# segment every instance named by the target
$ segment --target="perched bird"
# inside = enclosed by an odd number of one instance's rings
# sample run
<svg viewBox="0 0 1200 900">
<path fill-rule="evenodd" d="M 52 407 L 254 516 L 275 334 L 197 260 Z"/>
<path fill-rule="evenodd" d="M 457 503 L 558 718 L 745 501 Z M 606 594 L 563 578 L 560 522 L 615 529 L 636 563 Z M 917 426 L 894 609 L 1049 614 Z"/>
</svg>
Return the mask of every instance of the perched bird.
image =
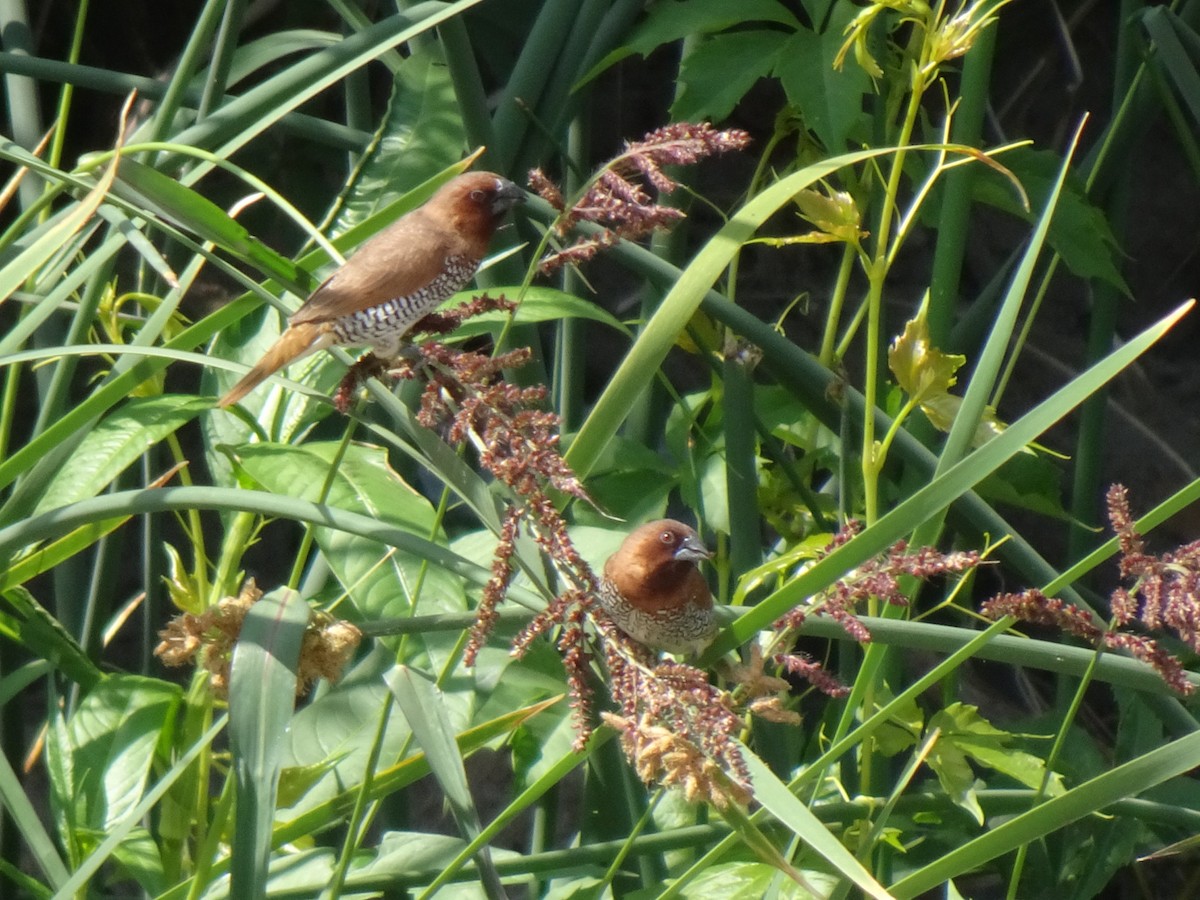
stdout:
<svg viewBox="0 0 1200 900">
<path fill-rule="evenodd" d="M 717 629 L 710 589 L 695 563 L 712 557 L 692 527 L 671 519 L 663 519 L 640 526 L 627 536 L 620 547 L 605 563 L 597 598 L 619 628 L 632 638 L 651 647 L 675 653 L 700 652 L 714 639 Z"/>
<path fill-rule="evenodd" d="M 414 324 L 471 280 L 504 213 L 525 199 L 523 191 L 507 179 L 486 171 L 460 175 L 446 183 L 425 203 L 371 238 L 339 269 L 322 283 L 290 318 L 288 327 L 262 358 L 218 403 L 222 408 L 232 405 L 281 367 L 318 350 L 334 346 L 370 346 L 380 359 L 393 359 L 399 354 L 401 338 Z"/>
</svg>

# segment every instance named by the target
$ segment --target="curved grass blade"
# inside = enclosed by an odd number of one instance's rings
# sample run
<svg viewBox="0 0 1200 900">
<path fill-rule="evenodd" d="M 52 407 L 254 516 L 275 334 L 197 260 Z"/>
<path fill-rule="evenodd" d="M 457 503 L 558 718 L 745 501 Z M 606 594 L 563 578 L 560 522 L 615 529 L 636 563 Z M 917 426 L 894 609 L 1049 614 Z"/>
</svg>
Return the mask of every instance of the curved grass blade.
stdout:
<svg viewBox="0 0 1200 900">
<path fill-rule="evenodd" d="M 399 666 L 386 676 L 387 683 L 425 756 L 436 779 L 441 787 L 460 830 L 468 840 L 477 838 L 483 827 L 468 784 L 465 769 L 447 713 L 445 701 L 440 690 L 409 667 Z M 506 895 L 486 844 L 478 848 L 476 857 L 485 891 L 489 898 L 502 898 Z"/>
<path fill-rule="evenodd" d="M 264 596 L 247 613 L 233 656 L 230 680 L 230 743 L 237 788 L 234 833 L 231 856 L 231 887 L 234 897 L 265 897 L 282 746 L 295 703 L 299 656 L 309 616 L 309 607 L 294 591 L 280 589 Z"/>
<path fill-rule="evenodd" d="M 890 890 L 898 900 L 914 897 L 1024 844 L 1032 842 L 1081 818 L 1101 811 L 1114 802 L 1134 796 L 1200 765 L 1200 733 L 1194 733 L 1165 746 L 1151 751 L 1001 824 L 987 833 L 959 847 L 890 886 Z"/>
</svg>

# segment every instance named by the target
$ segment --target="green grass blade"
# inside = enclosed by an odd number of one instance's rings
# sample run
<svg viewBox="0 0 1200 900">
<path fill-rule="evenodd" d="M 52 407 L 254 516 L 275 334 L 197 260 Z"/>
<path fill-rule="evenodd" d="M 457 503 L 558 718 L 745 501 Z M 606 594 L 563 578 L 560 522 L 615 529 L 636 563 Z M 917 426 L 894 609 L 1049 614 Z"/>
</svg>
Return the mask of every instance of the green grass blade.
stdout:
<svg viewBox="0 0 1200 900">
<path fill-rule="evenodd" d="M 796 193 L 839 169 L 894 152 L 887 148 L 841 155 L 806 167 L 774 184 L 748 202 L 701 250 L 686 268 L 646 325 L 614 374 L 568 450 L 566 460 L 582 478 L 587 475 L 642 393 L 656 377 L 659 366 L 701 302 L 741 247 L 768 218 L 789 202 Z"/>
<path fill-rule="evenodd" d="M 1037 840 L 1085 816 L 1100 812 L 1115 801 L 1132 797 L 1200 765 L 1200 733 L 1195 733 L 1151 751 L 1001 824 L 985 834 L 951 851 L 933 863 L 903 878 L 889 887 L 899 900 L 916 896 L 1020 846 Z"/>
<path fill-rule="evenodd" d="M 880 552 L 949 505 L 1022 449 L 1142 354 L 1172 328 L 1193 307 L 1191 301 L 1146 330 L 1106 358 L 1071 381 L 992 440 L 946 471 L 943 475 L 907 498 L 875 523 L 758 604 L 729 627 L 705 655 L 711 659 L 748 640 L 757 631 L 820 590 L 847 571 Z"/>
<path fill-rule="evenodd" d="M 460 831 L 469 840 L 477 837 L 481 830 L 481 821 L 471 793 L 462 759 L 448 714 L 445 695 L 435 685 L 406 666 L 400 666 L 388 673 L 386 680 L 412 730 L 449 805 Z M 482 874 L 485 890 L 490 898 L 504 897 L 504 892 L 487 847 L 478 847 L 477 863 Z"/>
<path fill-rule="evenodd" d="M 241 897 L 265 897 L 279 775 L 281 770 L 281 749 L 293 711 L 297 687 L 297 668 L 310 608 L 295 592 L 282 588 L 265 596 L 247 612 L 233 656 L 230 679 L 230 744 L 237 787 L 234 833 L 231 857 L 231 894 Z"/>
<path fill-rule="evenodd" d="M 796 836 L 845 877 L 856 885 L 866 894 L 879 900 L 890 900 L 891 896 L 813 813 L 775 775 L 758 756 L 743 748 L 743 755 L 752 778 L 755 799 Z"/>
</svg>

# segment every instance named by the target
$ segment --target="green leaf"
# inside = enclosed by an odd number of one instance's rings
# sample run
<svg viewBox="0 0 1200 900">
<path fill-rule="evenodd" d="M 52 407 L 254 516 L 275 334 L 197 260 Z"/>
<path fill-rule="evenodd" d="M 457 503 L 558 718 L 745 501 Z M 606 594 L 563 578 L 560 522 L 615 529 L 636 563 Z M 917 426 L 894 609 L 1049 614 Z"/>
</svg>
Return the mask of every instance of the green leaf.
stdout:
<svg viewBox="0 0 1200 900">
<path fill-rule="evenodd" d="M 182 693 L 178 687 L 158 680 L 134 675 L 116 674 L 101 680 L 85 697 L 68 721 L 64 737 L 70 742 L 73 779 L 72 785 L 76 824 L 103 833 L 122 820 L 142 799 L 155 755 L 155 750 L 165 731 L 170 729 Z"/>
<path fill-rule="evenodd" d="M 159 895 L 169 887 L 166 879 L 159 846 L 151 832 L 144 828 L 136 828 L 131 831 L 129 836 L 114 852 L 113 856 L 146 893 L 153 896 Z"/>
<path fill-rule="evenodd" d="M 454 729 L 447 714 L 445 694 L 434 684 L 409 667 L 399 666 L 388 673 L 387 682 L 426 757 L 463 836 L 472 839 L 477 838 L 483 827 L 469 787 L 463 760 L 459 752 Z M 488 847 L 484 844 L 476 855 L 482 881 L 491 896 L 503 896 L 503 890 Z"/>
<path fill-rule="evenodd" d="M 668 0 L 653 5 L 642 24 L 634 31 L 626 44 L 610 53 L 582 78 L 581 83 L 585 83 L 620 60 L 632 54 L 645 56 L 660 46 L 690 36 L 715 33 L 750 21 L 775 22 L 790 28 L 801 28 L 800 23 L 784 5 L 776 0 L 739 0 L 735 4 L 725 0 Z"/>
<path fill-rule="evenodd" d="M 700 44 L 684 58 L 678 79 L 684 90 L 671 106 L 671 117 L 677 121 L 720 120 L 726 118 L 740 100 L 760 78 L 770 75 L 785 45 L 785 37 L 777 31 L 737 31 L 713 36 Z"/>
<path fill-rule="evenodd" d="M 828 829 L 774 774 L 756 755 L 747 750 L 742 752 L 752 779 L 755 800 L 792 832 L 795 837 L 811 848 L 833 868 L 855 884 L 868 896 L 885 900 L 891 896 Z"/>
<path fill-rule="evenodd" d="M 231 889 L 234 896 L 264 897 L 283 745 L 295 703 L 298 663 L 310 611 L 307 603 L 291 590 L 281 588 L 265 595 L 248 610 L 232 656 L 229 696 L 230 716 L 229 736 L 237 794 L 231 861 Z"/>
<path fill-rule="evenodd" d="M 805 124 L 830 152 L 842 152 L 852 136 L 862 132 L 867 122 L 861 99 L 871 90 L 871 82 L 865 71 L 859 66 L 843 66 L 841 70 L 835 70 L 833 64 L 842 44 L 844 28 L 853 17 L 856 10 L 851 4 L 840 4 L 824 32 L 818 34 L 802 28 L 790 36 L 779 55 L 773 74 L 780 79 L 789 102 L 801 115 Z"/>
<path fill-rule="evenodd" d="M 419 601 L 421 613 L 461 612 L 467 607 L 460 580 L 413 554 L 329 528 L 318 528 L 315 533 L 318 545 L 361 615 L 371 619 L 413 614 L 413 604 Z M 337 467 L 325 502 L 330 506 L 366 515 L 425 539 L 445 541 L 436 528 L 435 512 L 429 502 L 409 485 L 388 464 L 386 452 L 377 446 L 352 444 Z M 335 442 L 314 442 L 298 446 L 263 442 L 241 446 L 234 451 L 247 474 L 270 491 L 318 502 L 338 448 Z"/>
<path fill-rule="evenodd" d="M 205 197 L 176 180 L 134 160 L 122 158 L 114 192 L 125 199 L 187 229 L 205 240 L 210 241 L 265 274 L 291 286 L 307 282 L 308 278 L 294 262 L 276 252 L 251 235 L 246 228 Z"/>
<path fill-rule="evenodd" d="M 1027 452 L 1016 455 L 976 487 L 976 492 L 992 504 L 1002 503 L 1065 521 L 1071 518 L 1063 503 L 1063 467 L 1055 460 L 1034 452 Z"/>
<path fill-rule="evenodd" d="M 25 588 L 15 586 L 4 590 L 4 612 L 0 622 L 10 632 L 8 636 L 20 641 L 32 654 L 53 664 L 64 675 L 85 689 L 93 688 L 104 676 L 71 634 Z"/>
<path fill-rule="evenodd" d="M 32 280 L 46 262 L 60 252 L 70 239 L 79 233 L 100 208 L 113 184 L 117 169 L 117 160 L 114 159 L 95 185 L 82 199 L 51 219 L 23 241 L 23 249 L 16 255 L 5 259 L 0 269 L 0 303 L 6 300 L 23 285 Z M 0 157 L 8 158 L 22 167 L 29 156 L 28 152 L 9 141 L 0 139 Z"/>
<path fill-rule="evenodd" d="M 678 892 L 678 896 L 692 900 L 710 900 L 715 897 L 724 900 L 761 900 L 766 897 L 774 897 L 780 900 L 810 900 L 814 895 L 793 882 L 780 882 L 778 870 L 764 863 L 755 861 L 737 861 L 710 866 Z M 831 896 L 837 882 L 826 873 L 806 870 L 801 873 L 807 882 L 818 891 L 817 896 Z"/>
<path fill-rule="evenodd" d="M 594 301 L 578 297 L 553 288 L 534 286 L 525 289 L 518 306 L 511 316 L 513 323 L 519 325 L 566 319 L 581 319 L 606 325 L 624 334 L 628 334 L 628 329 L 618 320 Z M 455 339 L 496 333 L 509 321 L 510 314 L 499 310 L 476 315 L 463 323 L 450 336 Z M 464 292 L 447 301 L 443 308 L 452 308 L 478 292 Z"/>
<path fill-rule="evenodd" d="M 966 753 L 951 739 L 942 734 L 926 757 L 926 761 L 937 776 L 941 787 L 955 804 L 970 814 L 980 826 L 984 823 L 984 815 L 975 790 L 975 775 L 966 757 Z M 931 719 L 931 727 L 935 723 Z"/>
<path fill-rule="evenodd" d="M 1118 800 L 1136 796 L 1151 787 L 1162 783 L 1200 765 L 1200 732 L 1190 734 L 1150 751 L 1000 824 L 980 836 L 961 844 L 919 869 L 909 872 L 891 886 L 892 893 L 901 900 L 916 897 L 942 884 L 948 879 L 973 870 L 1025 844 L 1034 842 L 1072 822 L 1100 811 Z"/>
<path fill-rule="evenodd" d="M 1089 201 L 1078 177 L 1069 175 L 1060 194 L 1046 241 L 1074 274 L 1083 279 L 1098 278 L 1127 295 L 1131 293 L 1117 266 L 1118 250 L 1115 239 L 1103 212 Z M 1053 152 L 1019 148 L 1004 154 L 1003 162 L 1016 176 L 1025 188 L 1031 203 L 1031 209 L 1024 208 L 1014 194 L 1007 179 L 987 167 L 980 167 L 971 182 L 974 199 L 1006 211 L 1032 224 L 1041 216 L 1038 212 L 1052 189 L 1062 164 L 1062 159 Z"/>
<path fill-rule="evenodd" d="M 134 398 L 116 410 L 83 435 L 32 511 L 33 515 L 96 496 L 145 453 L 202 411 L 211 408 L 210 400 L 184 395 L 161 395 L 153 397 Z"/>
<path fill-rule="evenodd" d="M 439 174 L 449 162 L 458 159 L 466 140 L 462 119 L 441 42 L 429 41 L 415 44 L 413 54 L 402 61 L 393 81 L 393 90 L 386 113 L 370 147 L 348 185 L 344 202 L 331 229 L 332 234 L 340 234 L 361 223 L 404 195 L 409 189 Z"/>
<path fill-rule="evenodd" d="M 1041 789 L 1045 774 L 1044 761 L 1029 753 L 1008 747 L 1015 736 L 994 726 L 982 717 L 975 706 L 956 701 L 930 718 L 930 727 L 940 728 L 944 739 L 948 738 L 979 763 L 1002 773 L 1033 789 Z M 1052 796 L 1062 792 L 1061 778 L 1053 772 L 1047 785 L 1047 793 Z"/>
<path fill-rule="evenodd" d="M 925 312 L 927 307 L 923 304 L 918 315 L 908 321 L 903 332 L 891 344 L 888 354 L 889 367 L 899 386 L 915 401 L 922 403 L 931 397 L 947 392 L 956 382 L 955 372 L 966 362 L 966 356 L 944 353 L 931 345 Z"/>
</svg>

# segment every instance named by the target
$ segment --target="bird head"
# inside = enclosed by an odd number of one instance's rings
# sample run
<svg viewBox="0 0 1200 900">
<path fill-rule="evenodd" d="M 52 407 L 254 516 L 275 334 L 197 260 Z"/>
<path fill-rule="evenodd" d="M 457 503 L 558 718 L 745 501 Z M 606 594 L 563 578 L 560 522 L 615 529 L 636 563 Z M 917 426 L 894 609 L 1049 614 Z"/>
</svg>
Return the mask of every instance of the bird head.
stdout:
<svg viewBox="0 0 1200 900">
<path fill-rule="evenodd" d="M 711 554 L 694 530 L 684 523 L 669 518 L 642 525 L 628 535 L 618 550 L 606 561 L 605 574 L 625 596 L 633 600 L 642 600 L 648 605 L 665 605 L 666 596 L 686 585 L 698 585 L 702 582 L 695 563 L 711 558 Z M 650 599 L 657 594 L 662 594 L 661 599 Z"/>
<path fill-rule="evenodd" d="M 430 201 L 430 205 L 442 205 L 465 210 L 497 220 L 515 206 L 525 202 L 525 192 L 510 180 L 491 172 L 469 172 L 452 179 L 442 186 Z"/>
<path fill-rule="evenodd" d="M 503 215 L 512 208 L 525 200 L 525 193 L 511 181 L 492 172 L 470 172 L 458 176 L 445 183 L 419 211 L 423 218 L 437 223 L 439 227 L 447 227 L 474 242 L 478 257 L 482 256 Z"/>
<path fill-rule="evenodd" d="M 665 562 L 670 560 L 693 563 L 712 558 L 712 554 L 691 527 L 675 520 L 666 519 L 649 523 L 636 531 L 644 531 L 642 538 L 648 545 L 656 545 L 656 552 L 645 551 L 648 556 L 660 559 Z"/>
</svg>

